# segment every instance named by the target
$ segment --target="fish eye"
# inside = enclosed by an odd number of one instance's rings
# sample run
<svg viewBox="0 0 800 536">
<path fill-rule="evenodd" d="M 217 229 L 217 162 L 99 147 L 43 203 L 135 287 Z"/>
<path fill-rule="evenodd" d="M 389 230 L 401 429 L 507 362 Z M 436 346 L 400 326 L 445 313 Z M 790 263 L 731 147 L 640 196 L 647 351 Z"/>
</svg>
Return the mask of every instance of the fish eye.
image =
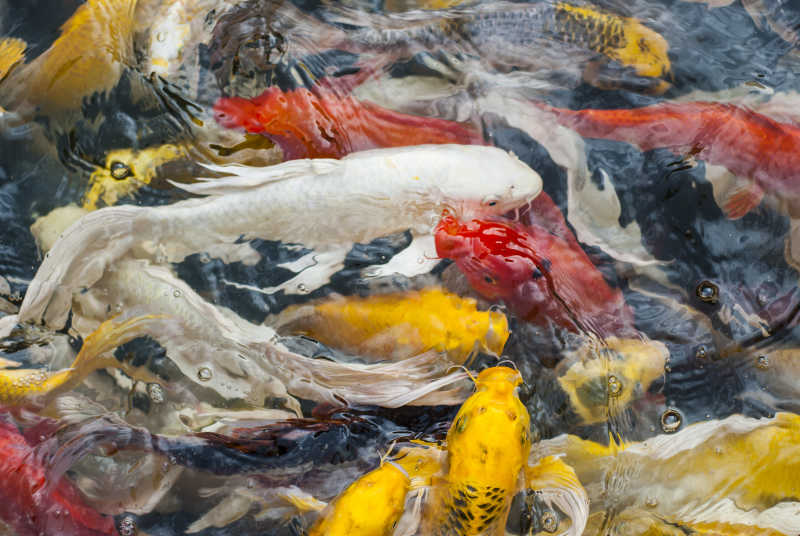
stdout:
<svg viewBox="0 0 800 536">
<path fill-rule="evenodd" d="M 542 273 L 538 268 L 537 268 L 533 270 L 532 277 L 533 279 L 537 279 L 541 278 L 543 274 Z"/>
<path fill-rule="evenodd" d="M 129 166 L 119 161 L 113 161 L 109 167 L 110 173 L 113 178 L 117 180 L 123 180 L 132 175 L 132 172 Z"/>
<path fill-rule="evenodd" d="M 493 284 L 492 285 L 496 283 L 495 279 L 488 275 L 484 275 L 484 281 L 489 284 Z"/>
<path fill-rule="evenodd" d="M 499 201 L 499 199 L 495 196 L 491 196 L 484 199 L 483 201 L 483 205 L 492 207 L 497 205 Z"/>
</svg>

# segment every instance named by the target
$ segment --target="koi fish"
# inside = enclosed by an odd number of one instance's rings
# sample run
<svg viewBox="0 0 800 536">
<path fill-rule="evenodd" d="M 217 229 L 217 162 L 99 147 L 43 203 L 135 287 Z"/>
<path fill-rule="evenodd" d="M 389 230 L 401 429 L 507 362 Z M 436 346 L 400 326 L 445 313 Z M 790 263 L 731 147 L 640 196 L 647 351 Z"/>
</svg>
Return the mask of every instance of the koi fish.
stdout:
<svg viewBox="0 0 800 536">
<path fill-rule="evenodd" d="M 588 65 L 586 76 L 588 81 L 600 87 L 616 87 L 632 81 L 609 72 L 610 79 L 604 79 L 593 72 L 592 62 L 597 62 L 597 55 L 604 57 L 606 63 L 617 62 L 633 71 L 637 77 L 634 87 L 656 93 L 664 92 L 671 84 L 661 79 L 671 75 L 667 41 L 659 34 L 634 18 L 624 17 L 586 5 L 575 5 L 564 2 L 514 3 L 501 1 L 439 11 L 416 12 L 379 16 L 341 9 L 333 17 L 336 21 L 358 26 L 356 30 L 348 32 L 333 46 L 355 52 L 387 51 L 395 58 L 426 51 L 443 50 L 449 53 L 474 53 L 492 69 L 506 72 L 518 69 L 522 71 L 538 71 L 544 58 L 539 47 L 553 49 L 553 41 L 567 45 L 569 57 Z"/>
<path fill-rule="evenodd" d="M 41 534 L 54 534 L 74 536 L 97 536 L 118 535 L 113 518 L 101 515 L 87 506 L 81 493 L 65 476 L 54 482 L 48 478 L 48 469 L 41 462 L 36 452 L 5 414 L 0 420 L 0 477 L 2 483 L 3 499 L 0 503 L 0 519 L 12 527 L 18 536 L 37 536 Z"/>
<path fill-rule="evenodd" d="M 111 318 L 99 326 L 97 330 L 86 338 L 82 347 L 70 368 L 54 372 L 49 372 L 39 369 L 11 369 L 20 364 L 7 360 L 0 364 L 0 403 L 7 405 L 40 402 L 44 399 L 50 399 L 60 393 L 70 390 L 80 383 L 93 371 L 108 367 L 120 367 L 121 363 L 112 356 L 106 355 L 114 348 L 142 335 L 148 324 L 162 317 L 154 315 L 145 315 L 132 318 L 128 316 Z M 141 371 L 132 375 L 152 382 L 155 378 L 145 372 Z"/>
<path fill-rule="evenodd" d="M 711 102 L 696 102 L 674 103 L 667 102 L 637 109 L 599 110 L 572 110 L 541 106 L 553 113 L 561 124 L 572 128 L 585 137 L 608 139 L 630 143 L 645 151 L 660 148 L 671 148 L 676 154 L 691 155 L 704 160 L 708 163 L 723 166 L 745 181 L 729 189 L 721 207 L 729 219 L 741 218 L 758 205 L 766 192 L 792 202 L 796 201 L 798 184 L 794 173 L 800 163 L 800 127 L 793 124 L 778 122 L 764 115 L 736 105 Z M 770 159 L 764 159 L 763 154 L 770 154 Z"/>
<path fill-rule="evenodd" d="M 351 96 L 341 96 L 323 86 L 317 86 L 314 92 L 304 88 L 287 91 L 272 86 L 256 98 L 225 97 L 218 99 L 214 106 L 214 114 L 217 122 L 228 128 L 242 127 L 248 132 L 266 135 L 282 148 L 285 160 L 304 158 L 340 158 L 350 153 L 362 150 L 426 144 L 484 144 L 481 134 L 468 126 L 454 122 L 399 113 L 368 102 L 362 102 Z"/>
<path fill-rule="evenodd" d="M 504 150 L 483 146 L 437 145 L 374 150 L 354 153 L 339 160 L 321 159 L 292 161 L 264 168 L 241 166 L 208 166 L 211 171 L 232 172 L 234 176 L 180 187 L 187 191 L 208 197 L 187 200 L 160 207 L 110 207 L 87 214 L 67 229 L 47 256 L 28 289 L 20 311 L 22 321 L 45 322 L 52 326 L 64 326 L 74 293 L 92 286 L 113 262 L 128 254 L 147 255 L 146 243 L 156 246 L 159 260 L 176 262 L 193 253 L 206 252 L 230 261 L 252 258 L 254 251 L 240 240 L 261 238 L 305 245 L 310 248 L 338 248 L 343 257 L 354 242 L 369 242 L 375 238 L 410 229 L 413 235 L 432 236 L 434 223 L 445 208 L 464 218 L 503 214 L 538 196 L 543 184 L 538 174 Z"/>
<path fill-rule="evenodd" d="M 138 0 L 89 0 L 80 6 L 61 28 L 61 34 L 47 50 L 31 62 L 15 70 L 3 82 L 3 104 L 16 111 L 23 111 L 21 107 L 30 105 L 31 111 L 48 114 L 59 111 L 80 109 L 83 98 L 97 92 L 111 89 L 117 82 L 124 68 L 135 63 L 133 51 L 133 37 L 134 11 Z"/>
<path fill-rule="evenodd" d="M 603 338 L 613 335 L 630 337 L 636 334 L 633 324 L 633 314 L 625 302 L 621 291 L 610 287 L 601 274 L 576 242 L 563 239 L 537 224 L 522 225 L 512 222 L 477 220 L 464 223 L 450 215 L 445 215 L 437 227 L 435 235 L 437 252 L 440 257 L 453 259 L 475 290 L 487 299 L 504 301 L 512 312 L 531 323 L 546 325 L 550 322 L 574 332 L 591 332 Z"/>
<path fill-rule="evenodd" d="M 502 313 L 491 311 L 477 311 L 475 300 L 462 298 L 437 287 L 417 291 L 392 293 L 365 297 L 341 297 L 316 303 L 289 307 L 280 313 L 271 325 L 279 331 L 305 334 L 327 345 L 358 355 L 367 355 L 400 360 L 431 350 L 446 352 L 452 363 L 463 364 L 476 350 L 500 356 L 509 335 L 507 318 Z"/>
<path fill-rule="evenodd" d="M 91 174 L 88 190 L 83 201 L 83 208 L 89 210 L 95 210 L 100 199 L 108 206 L 114 205 L 120 198 L 132 194 L 142 186 L 150 183 L 156 175 L 158 167 L 168 162 L 188 156 L 182 147 L 171 144 L 165 144 L 160 146 L 147 148 L 137 151 L 129 149 L 112 150 L 107 153 L 104 167 L 98 169 Z"/>
<path fill-rule="evenodd" d="M 406 496 L 410 490 L 428 483 L 432 475 L 441 469 L 441 453 L 438 448 L 414 447 L 404 447 L 398 451 L 397 456 L 381 463 L 378 468 L 362 476 L 351 484 L 329 504 L 308 532 L 309 536 L 343 536 L 353 534 L 364 536 L 388 536 L 392 534 L 405 508 Z"/>
<path fill-rule="evenodd" d="M 800 528 L 800 502 L 798 498 L 798 466 L 797 447 L 800 436 L 800 416 L 788 413 L 779 413 L 770 419 L 754 419 L 735 414 L 725 419 L 694 423 L 677 432 L 659 435 L 642 442 L 604 445 L 572 436 L 562 436 L 540 443 L 538 455 L 561 454 L 590 492 L 592 512 L 586 534 L 618 533 L 624 527 L 646 530 L 648 526 L 677 528 L 683 534 L 796 534 Z M 658 534 L 674 534 L 669 530 Z"/>
<path fill-rule="evenodd" d="M 518 371 L 504 367 L 492 367 L 481 372 L 475 381 L 476 392 L 464 402 L 448 431 L 446 443 L 448 467 L 442 484 L 433 486 L 431 498 L 423 515 L 424 534 L 448 534 L 471 535 L 503 533 L 512 499 L 517 490 L 521 472 L 527 463 L 531 444 L 529 413 L 516 394 L 516 389 L 523 381 Z"/>
<path fill-rule="evenodd" d="M 658 341 L 635 339 L 621 339 L 612 336 L 604 339 L 602 347 L 597 348 L 593 341 L 589 341 L 574 354 L 566 356 L 564 362 L 569 364 L 567 370 L 558 377 L 558 383 L 568 395 L 573 409 L 581 418 L 584 424 L 604 422 L 617 417 L 632 403 L 643 396 L 654 381 L 664 375 L 664 369 L 669 353 L 664 344 Z"/>
</svg>

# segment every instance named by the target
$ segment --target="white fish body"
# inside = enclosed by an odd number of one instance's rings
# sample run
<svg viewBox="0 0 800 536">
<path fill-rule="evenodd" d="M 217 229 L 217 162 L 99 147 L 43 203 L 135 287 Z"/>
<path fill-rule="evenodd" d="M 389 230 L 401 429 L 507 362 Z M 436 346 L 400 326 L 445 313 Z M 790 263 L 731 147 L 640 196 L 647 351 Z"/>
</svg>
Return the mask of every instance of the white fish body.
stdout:
<svg viewBox="0 0 800 536">
<path fill-rule="evenodd" d="M 235 175 L 181 187 L 191 192 L 209 196 L 160 207 L 108 207 L 86 215 L 65 231 L 41 266 L 29 288 L 20 311 L 21 319 L 60 328 L 65 324 L 74 293 L 93 285 L 112 263 L 124 255 L 146 256 L 158 251 L 163 260 L 177 262 L 190 254 L 206 251 L 218 254 L 219 246 L 232 247 L 241 239 L 261 238 L 305 245 L 312 248 L 335 249 L 409 229 L 416 235 L 431 234 L 443 210 L 449 210 L 462 219 L 502 214 L 535 198 L 543 186 L 538 174 L 505 150 L 485 146 L 425 145 L 411 147 L 373 150 L 354 153 L 342 159 L 305 159 L 262 168 L 233 165 L 210 168 Z"/>
<path fill-rule="evenodd" d="M 146 333 L 165 347 L 168 356 L 188 379 L 213 390 L 226 399 L 242 399 L 260 406 L 266 398 L 285 399 L 287 408 L 299 412 L 299 405 L 288 393 L 311 400 L 334 403 L 340 398 L 354 403 L 393 407 L 409 404 L 458 404 L 465 398 L 458 385 L 444 392 L 440 389 L 465 380 L 466 374 L 462 372 L 448 374 L 437 353 L 431 352 L 408 359 L 403 362 L 371 365 L 347 364 L 309 358 L 292 352 L 276 341 L 277 333 L 270 327 L 252 324 L 234 313 L 207 302 L 166 267 L 150 265 L 146 260 L 123 259 L 90 290 L 77 296 L 73 326 L 81 332 L 91 331 L 95 324 L 109 317 L 109 311 L 141 308 L 150 313 L 167 315 L 167 319 L 159 325 L 150 322 Z M 208 369 L 205 375 L 200 374 L 201 369 Z"/>
</svg>

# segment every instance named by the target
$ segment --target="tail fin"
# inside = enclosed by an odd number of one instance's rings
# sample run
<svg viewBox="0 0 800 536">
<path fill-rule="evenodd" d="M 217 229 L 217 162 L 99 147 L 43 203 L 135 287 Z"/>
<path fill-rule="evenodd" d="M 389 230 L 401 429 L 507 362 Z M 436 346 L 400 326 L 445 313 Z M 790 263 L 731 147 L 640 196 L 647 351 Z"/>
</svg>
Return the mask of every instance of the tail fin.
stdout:
<svg viewBox="0 0 800 536">
<path fill-rule="evenodd" d="M 135 317 L 136 309 L 105 321 L 92 333 L 86 337 L 80 351 L 70 368 L 74 371 L 73 382 L 80 381 L 93 371 L 108 366 L 118 366 L 119 364 L 114 358 L 107 355 L 111 350 L 136 338 L 149 334 L 154 331 L 153 324 L 163 322 L 167 315 L 144 314 Z"/>
<path fill-rule="evenodd" d="M 134 245 L 134 241 L 147 239 L 134 232 L 136 219 L 146 209 L 130 206 L 121 206 L 102 209 L 88 214 L 70 226 L 59 238 L 45 258 L 28 289 L 20 309 L 19 317 L 21 322 L 44 323 L 54 329 L 63 328 L 72 304 L 72 294 L 83 288 L 88 288 L 102 277 L 107 267 L 122 256 Z"/>
</svg>

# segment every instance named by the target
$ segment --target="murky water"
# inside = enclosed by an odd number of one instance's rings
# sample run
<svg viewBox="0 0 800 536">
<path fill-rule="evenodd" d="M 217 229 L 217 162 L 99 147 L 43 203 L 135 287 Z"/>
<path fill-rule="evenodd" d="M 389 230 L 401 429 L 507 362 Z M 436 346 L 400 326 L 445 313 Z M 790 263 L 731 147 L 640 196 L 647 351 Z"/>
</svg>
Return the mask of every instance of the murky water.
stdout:
<svg viewBox="0 0 800 536">
<path fill-rule="evenodd" d="M 0 358 L 11 361 L 1 377 L 0 463 L 0 532 L 13 534 L 490 534 L 598 534 L 800 534 L 798 310 L 800 245 L 795 171 L 800 160 L 800 8 L 788 0 L 575 2 L 120 0 L 0 2 L 0 226 Z M 472 393 L 471 375 L 496 365 L 519 369 L 524 410 L 496 384 L 477 378 L 490 403 Z M 519 158 L 485 147 L 446 154 L 435 147 L 408 157 L 399 146 L 450 143 L 497 147 Z M 357 478 L 387 466 L 403 473 L 405 489 Z M 386 513 L 385 527 L 333 529 L 323 519 L 378 519 Z M 301 158 L 335 158 L 382 147 L 394 152 L 336 161 L 276 165 Z M 347 504 L 353 481 L 374 490 Z M 488 420 L 486 407 L 509 416 L 509 423 Z M 423 457 L 412 440 L 435 443 Z M 512 193 L 540 188 L 536 201 Z M 24 482 L 48 482 L 43 491 Z"/>
</svg>

